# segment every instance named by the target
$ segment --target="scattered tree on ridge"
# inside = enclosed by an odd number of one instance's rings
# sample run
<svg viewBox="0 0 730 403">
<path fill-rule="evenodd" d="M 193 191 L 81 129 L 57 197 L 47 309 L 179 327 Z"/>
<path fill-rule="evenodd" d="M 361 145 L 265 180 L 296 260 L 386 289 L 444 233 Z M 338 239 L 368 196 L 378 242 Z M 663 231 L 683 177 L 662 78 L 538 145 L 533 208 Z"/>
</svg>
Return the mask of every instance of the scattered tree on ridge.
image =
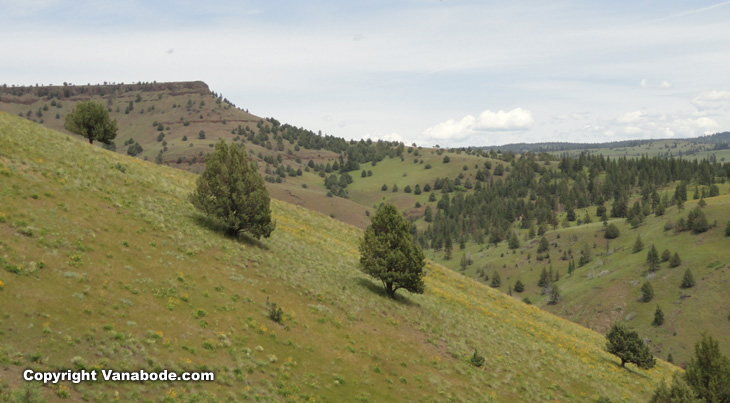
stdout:
<svg viewBox="0 0 730 403">
<path fill-rule="evenodd" d="M 650 400 L 649 403 L 703 403 L 706 401 L 697 397 L 697 395 L 681 376 L 675 373 L 673 377 L 671 385 L 668 388 L 663 378 Z"/>
<path fill-rule="evenodd" d="M 523 282 L 519 279 L 517 279 L 514 286 L 514 291 L 520 293 L 524 291 L 524 286 Z"/>
<path fill-rule="evenodd" d="M 670 267 L 674 268 L 675 267 L 679 267 L 677 266 L 681 265 L 681 260 L 677 252 L 676 251 L 670 260 Z"/>
<path fill-rule="evenodd" d="M 636 331 L 629 331 L 625 325 L 621 323 L 617 323 L 612 326 L 606 336 L 607 340 L 606 348 L 608 352 L 615 355 L 621 359 L 621 365 L 624 366 L 627 362 L 635 364 L 640 368 L 647 369 L 654 367 L 656 361 L 647 345 L 641 339 Z"/>
<path fill-rule="evenodd" d="M 654 244 L 652 244 L 650 249 L 647 254 L 647 263 L 649 266 L 649 271 L 654 272 L 652 271 L 656 271 L 659 267 L 660 262 L 658 252 Z"/>
<path fill-rule="evenodd" d="M 112 120 L 106 107 L 101 104 L 91 101 L 83 102 L 77 103 L 68 115 L 66 115 L 64 125 L 65 129 L 73 133 L 83 136 L 88 139 L 91 145 L 95 139 L 105 144 L 111 144 L 116 136 L 117 132 L 117 124 L 116 120 Z"/>
<path fill-rule="evenodd" d="M 604 233 L 604 237 L 607 239 L 613 239 L 617 238 L 620 234 L 620 232 L 616 225 L 613 222 L 606 227 L 606 229 Z"/>
<path fill-rule="evenodd" d="M 257 168 L 254 162 L 249 162 L 244 148 L 236 145 L 227 146 L 221 139 L 215 146 L 215 151 L 206 156 L 206 169 L 197 179 L 197 188 L 190 197 L 192 204 L 209 217 L 223 224 L 229 234 L 237 235 L 242 232 L 246 233 L 258 239 L 262 236 L 268 238 L 275 228 L 275 224 L 271 219 L 270 198 L 263 179 L 258 173 Z"/>
<path fill-rule="evenodd" d="M 425 265 L 423 252 L 419 246 L 415 244 L 409 231 L 410 225 L 400 214 L 395 206 L 391 204 L 384 204 L 373 217 L 371 223 L 367 228 L 359 246 L 360 254 L 360 267 L 362 271 L 371 276 L 382 281 L 385 290 L 389 296 L 393 297 L 398 289 L 402 288 L 413 293 L 424 293 L 423 269 Z"/>
<path fill-rule="evenodd" d="M 650 282 L 647 281 L 642 285 L 641 290 L 642 296 L 641 301 L 644 302 L 648 302 L 652 300 L 654 296 L 654 291 L 652 286 Z"/>
<path fill-rule="evenodd" d="M 654 320 L 651 325 L 658 326 L 659 326 L 663 324 L 664 320 L 664 316 L 663 312 L 659 306 L 657 304 L 657 307 L 654 316 Z"/>
<path fill-rule="evenodd" d="M 644 249 L 643 241 L 641 239 L 640 235 L 637 235 L 637 237 L 632 249 L 633 253 L 637 253 Z"/>
<path fill-rule="evenodd" d="M 693 275 L 689 267 L 685 272 L 681 285 L 681 288 L 689 288 L 693 287 L 696 283 L 694 279 Z"/>
<path fill-rule="evenodd" d="M 730 402 L 730 360 L 721 353 L 719 347 L 718 342 L 704 333 L 701 340 L 695 344 L 695 354 L 691 359 L 685 370 L 684 376 L 687 382 L 697 394 L 708 402 Z"/>
</svg>

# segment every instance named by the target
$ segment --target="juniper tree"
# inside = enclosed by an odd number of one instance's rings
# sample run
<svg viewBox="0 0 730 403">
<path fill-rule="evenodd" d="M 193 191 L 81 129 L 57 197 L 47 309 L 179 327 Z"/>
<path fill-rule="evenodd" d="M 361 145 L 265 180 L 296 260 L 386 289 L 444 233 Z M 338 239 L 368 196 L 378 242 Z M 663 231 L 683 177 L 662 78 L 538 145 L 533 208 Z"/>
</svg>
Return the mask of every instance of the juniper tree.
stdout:
<svg viewBox="0 0 730 403">
<path fill-rule="evenodd" d="M 402 288 L 413 293 L 424 293 L 423 269 L 425 265 L 423 252 L 419 246 L 415 244 L 409 231 L 409 224 L 399 213 L 396 207 L 391 204 L 384 204 L 373 217 L 371 223 L 367 228 L 359 246 L 360 254 L 360 267 L 363 272 L 381 281 L 388 295 L 393 297 L 398 289 Z"/>
<path fill-rule="evenodd" d="M 701 340 L 695 344 L 695 354 L 691 359 L 685 370 L 684 376 L 687 382 L 697 394 L 708 402 L 730 402 L 730 360 L 722 354 L 719 348 L 718 342 L 710 336 L 704 334 Z"/>
<path fill-rule="evenodd" d="M 499 272 L 495 271 L 492 276 L 492 278 L 490 286 L 494 288 L 497 288 L 501 286 L 501 276 L 500 278 Z"/>
<path fill-rule="evenodd" d="M 88 139 L 91 145 L 95 139 L 105 144 L 111 144 L 116 136 L 118 128 L 116 120 L 111 119 L 108 111 L 104 105 L 90 101 L 82 102 L 77 103 L 70 113 L 66 115 L 64 125 L 65 129 L 71 132 L 82 136 Z"/>
<path fill-rule="evenodd" d="M 676 251 L 670 260 L 670 267 L 674 268 L 675 267 L 679 267 L 677 266 L 681 265 L 681 260 L 677 252 Z"/>
<path fill-rule="evenodd" d="M 667 249 L 665 249 L 662 253 L 661 258 L 661 262 L 666 262 L 670 260 L 671 258 L 671 252 Z"/>
<path fill-rule="evenodd" d="M 682 280 L 681 287 L 682 288 L 689 288 L 694 287 L 696 283 L 689 267 L 685 272 Z"/>
<path fill-rule="evenodd" d="M 524 286 L 523 282 L 519 279 L 517 279 L 514 285 L 513 291 L 520 293 L 524 291 Z"/>
<path fill-rule="evenodd" d="M 644 302 L 648 302 L 652 300 L 654 296 L 654 291 L 652 286 L 650 282 L 647 281 L 642 285 L 641 290 L 642 296 L 641 301 Z"/>
<path fill-rule="evenodd" d="M 664 315 L 660 307 L 657 305 L 654 316 L 654 320 L 651 325 L 658 326 L 659 326 L 663 324 L 664 320 Z"/>
<path fill-rule="evenodd" d="M 659 267 L 660 262 L 658 253 L 656 248 L 654 244 L 652 244 L 650 249 L 647 254 L 647 263 L 649 266 L 649 271 L 656 271 Z"/>
<path fill-rule="evenodd" d="M 244 232 L 258 239 L 262 236 L 267 239 L 276 226 L 271 218 L 270 199 L 263 179 L 258 173 L 256 164 L 248 159 L 244 148 L 236 145 L 227 146 L 222 139 L 215 146 L 215 151 L 206 156 L 206 167 L 204 172 L 198 177 L 196 190 L 191 194 L 190 199 L 193 205 L 212 219 L 222 224 L 229 234 L 235 235 Z"/>
<path fill-rule="evenodd" d="M 621 359 L 621 365 L 625 367 L 625 363 L 632 363 L 643 369 L 649 369 L 655 366 L 656 361 L 647 345 L 641 339 L 636 331 L 629 331 L 625 325 L 621 323 L 617 323 L 612 326 L 606 336 L 607 339 L 606 350 L 610 353 L 615 355 Z"/>
<path fill-rule="evenodd" d="M 637 235 L 637 237 L 632 249 L 633 253 L 637 253 L 644 249 L 643 241 L 641 239 L 640 235 Z"/>
</svg>

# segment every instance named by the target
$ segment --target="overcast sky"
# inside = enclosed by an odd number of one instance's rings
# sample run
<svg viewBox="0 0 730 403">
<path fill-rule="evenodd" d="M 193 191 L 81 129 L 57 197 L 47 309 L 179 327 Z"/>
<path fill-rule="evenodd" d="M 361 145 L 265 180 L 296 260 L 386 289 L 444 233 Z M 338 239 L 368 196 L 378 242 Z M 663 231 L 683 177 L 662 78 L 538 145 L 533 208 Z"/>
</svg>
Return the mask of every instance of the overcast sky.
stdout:
<svg viewBox="0 0 730 403">
<path fill-rule="evenodd" d="M 691 137 L 730 130 L 730 1 L 459 1 L 455 0 L 357 1 L 206 1 L 0 0 L 0 82 L 17 85 L 42 84 L 201 80 L 234 103 L 254 114 L 348 139 L 381 138 L 428 146 L 496 145 L 515 142 L 566 141 L 597 142 L 639 138 Z"/>
</svg>

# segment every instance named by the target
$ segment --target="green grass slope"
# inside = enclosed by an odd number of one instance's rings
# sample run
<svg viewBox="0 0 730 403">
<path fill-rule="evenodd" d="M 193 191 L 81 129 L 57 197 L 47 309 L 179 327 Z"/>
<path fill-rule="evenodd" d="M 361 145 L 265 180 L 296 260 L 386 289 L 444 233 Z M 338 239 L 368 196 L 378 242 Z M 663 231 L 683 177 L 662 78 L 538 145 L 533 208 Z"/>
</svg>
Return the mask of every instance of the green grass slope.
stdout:
<svg viewBox="0 0 730 403">
<path fill-rule="evenodd" d="M 571 227 L 548 231 L 545 236 L 551 245 L 547 253 L 537 254 L 540 237 L 527 240 L 527 230 L 520 230 L 521 247 L 512 252 L 504 242 L 496 247 L 470 245 L 463 251 L 455 251 L 452 260 L 444 260 L 443 252 L 428 252 L 426 256 L 458 272 L 462 254 L 470 253 L 475 261 L 462 272 L 489 285 L 494 272 L 499 272 L 502 280 L 499 290 L 506 292 L 519 278 L 525 285 L 525 292 L 512 294 L 521 298 L 527 297 L 542 308 L 600 332 L 606 332 L 613 321 L 623 320 L 649 340 L 655 354 L 666 359 L 670 352 L 678 365 L 686 364 L 694 352 L 694 346 L 704 331 L 719 340 L 723 352 L 730 355 L 730 344 L 725 336 L 730 330 L 730 302 L 727 298 L 727 287 L 730 282 L 730 266 L 728 262 L 728 238 L 724 233 L 725 225 L 730 219 L 730 194 L 705 199 L 707 205 L 703 211 L 712 227 L 706 232 L 698 234 L 664 229 L 668 220 L 676 224 L 681 218 L 687 219 L 689 211 L 697 206 L 698 200 L 689 200 L 681 212 L 676 206 L 668 208 L 663 216 L 649 215 L 642 226 L 632 229 L 625 219 L 610 219 L 620 230 L 619 239 L 605 240 L 603 223 L 595 219 L 593 223 L 578 226 L 573 222 Z M 551 268 L 560 274 L 557 284 L 561 291 L 562 301 L 555 305 L 548 305 L 548 297 L 537 284 L 542 270 Z M 648 271 L 647 254 L 653 243 L 660 254 L 666 249 L 681 256 L 682 264 L 674 269 L 665 261 L 654 273 Z M 572 257 L 577 265 L 583 246 L 588 244 L 593 260 L 568 277 L 568 260 L 561 260 L 564 253 Z M 648 280 L 652 285 L 656 296 L 649 302 L 641 302 L 641 285 Z M 690 268 L 698 285 L 687 290 L 680 287 L 685 271 Z M 652 326 L 657 306 L 661 307 L 666 322 L 660 326 Z M 635 254 L 632 249 L 638 235 L 645 248 Z M 576 210 L 578 217 L 585 217 L 585 210 Z M 595 207 L 590 207 L 590 214 L 595 218 Z"/>
<path fill-rule="evenodd" d="M 0 113 L 0 332 L 0 401 L 27 388 L 21 377 L 24 369 L 47 370 L 79 368 L 128 370 L 215 371 L 216 381 L 207 383 L 161 382 L 132 383 L 89 382 L 42 387 L 41 393 L 48 399 L 150 401 L 588 401 L 604 395 L 615 401 L 646 401 L 661 378 L 669 377 L 676 368 L 660 360 L 653 370 L 643 371 L 631 365 L 621 369 L 618 359 L 603 351 L 604 336 L 525 304 L 438 265 L 428 265 L 425 294 L 386 298 L 379 285 L 358 271 L 357 243 L 361 230 L 298 206 L 272 200 L 272 208 L 277 227 L 271 238 L 259 242 L 228 239 L 196 213 L 186 198 L 194 186 L 194 174 L 115 154 L 9 114 Z M 467 362 L 476 347 L 486 358 L 485 368 L 476 369 Z M 267 316 L 273 302 L 284 309 L 282 325 Z"/>
</svg>

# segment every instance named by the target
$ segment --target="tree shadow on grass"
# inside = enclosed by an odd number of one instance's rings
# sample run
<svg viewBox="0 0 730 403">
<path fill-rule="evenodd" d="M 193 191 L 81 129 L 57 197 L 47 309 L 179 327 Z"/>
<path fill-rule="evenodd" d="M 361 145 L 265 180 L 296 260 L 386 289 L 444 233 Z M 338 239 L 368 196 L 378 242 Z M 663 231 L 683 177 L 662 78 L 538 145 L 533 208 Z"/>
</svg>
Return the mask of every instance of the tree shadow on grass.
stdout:
<svg viewBox="0 0 730 403">
<path fill-rule="evenodd" d="M 632 364 L 628 363 L 632 366 L 627 365 L 622 367 L 620 363 L 614 360 L 604 357 L 602 357 L 601 360 L 620 369 L 625 370 L 632 374 L 648 379 L 650 378 L 646 373 L 647 370 L 642 370 Z"/>
<path fill-rule="evenodd" d="M 386 292 L 382 285 L 377 284 L 370 280 L 365 278 L 357 278 L 357 284 L 362 287 L 366 289 L 379 296 L 395 301 L 404 305 L 411 306 L 416 306 L 420 305 L 414 302 L 401 293 L 407 291 L 396 292 L 392 299 Z"/>
<path fill-rule="evenodd" d="M 269 250 L 268 246 L 257 239 L 243 232 L 236 234 L 230 232 L 227 227 L 216 221 L 202 214 L 195 214 L 190 216 L 195 224 L 208 230 L 222 235 L 227 239 L 231 240 L 251 246 L 254 246 L 265 250 Z"/>
</svg>

